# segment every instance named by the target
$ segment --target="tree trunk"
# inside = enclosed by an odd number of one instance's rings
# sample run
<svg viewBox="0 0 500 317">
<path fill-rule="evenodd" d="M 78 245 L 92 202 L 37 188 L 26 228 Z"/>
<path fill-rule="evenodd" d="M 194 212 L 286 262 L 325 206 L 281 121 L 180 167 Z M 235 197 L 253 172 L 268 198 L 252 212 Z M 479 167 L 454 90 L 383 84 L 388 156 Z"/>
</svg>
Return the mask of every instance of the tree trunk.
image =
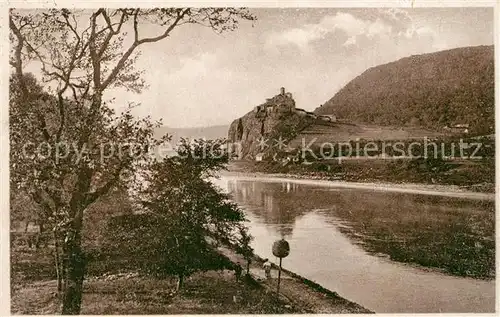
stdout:
<svg viewBox="0 0 500 317">
<path fill-rule="evenodd" d="M 84 211 L 79 209 L 70 229 L 67 233 L 65 240 L 63 244 L 64 266 L 64 290 L 62 315 L 76 315 L 80 313 L 83 288 L 83 283 L 86 263 L 83 251 L 81 245 L 81 232 L 82 222 L 81 215 Z"/>
<path fill-rule="evenodd" d="M 42 234 L 43 236 L 43 230 L 44 228 L 42 223 L 38 223 L 39 229 L 38 233 L 36 234 L 35 243 L 35 249 L 37 250 L 39 249 L 43 239 Z"/>
<path fill-rule="evenodd" d="M 26 221 L 24 230 L 25 234 L 25 235 L 24 239 L 22 239 L 27 245 L 30 249 L 32 246 L 32 239 L 28 232 L 29 221 Z"/>
<path fill-rule="evenodd" d="M 65 250 L 64 249 L 66 263 L 65 268 L 65 286 L 63 300 L 63 306 L 62 315 L 76 315 L 80 313 L 85 267 L 85 262 L 80 242 L 72 241 L 64 242 Z"/>
<path fill-rule="evenodd" d="M 178 274 L 178 279 L 176 287 L 176 292 L 178 292 L 182 287 L 184 283 L 184 277 L 181 273 L 179 276 Z"/>
<path fill-rule="evenodd" d="M 59 246 L 59 237 L 56 230 L 55 232 L 54 230 L 54 247 L 55 251 L 54 253 L 55 261 L 55 265 L 57 281 L 57 288 L 58 294 L 60 294 L 62 290 L 62 285 L 63 273 L 60 255 Z"/>
</svg>

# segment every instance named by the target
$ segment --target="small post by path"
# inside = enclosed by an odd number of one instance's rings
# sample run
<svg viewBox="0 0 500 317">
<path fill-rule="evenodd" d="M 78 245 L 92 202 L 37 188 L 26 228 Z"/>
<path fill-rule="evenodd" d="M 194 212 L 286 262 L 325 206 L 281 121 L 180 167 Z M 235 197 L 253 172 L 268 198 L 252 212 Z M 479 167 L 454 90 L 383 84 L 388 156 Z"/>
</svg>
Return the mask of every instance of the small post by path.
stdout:
<svg viewBox="0 0 500 317">
<path fill-rule="evenodd" d="M 279 296 L 280 281 L 281 277 L 282 262 L 282 258 L 280 256 L 279 265 L 278 279 L 277 288 L 277 295 Z"/>
<path fill-rule="evenodd" d="M 273 245 L 272 250 L 273 255 L 274 255 L 280 259 L 279 262 L 279 271 L 278 275 L 277 292 L 278 297 L 279 295 L 279 290 L 281 277 L 282 263 L 282 258 L 287 257 L 290 251 L 289 243 L 283 238 L 280 240 L 275 241 Z"/>
</svg>

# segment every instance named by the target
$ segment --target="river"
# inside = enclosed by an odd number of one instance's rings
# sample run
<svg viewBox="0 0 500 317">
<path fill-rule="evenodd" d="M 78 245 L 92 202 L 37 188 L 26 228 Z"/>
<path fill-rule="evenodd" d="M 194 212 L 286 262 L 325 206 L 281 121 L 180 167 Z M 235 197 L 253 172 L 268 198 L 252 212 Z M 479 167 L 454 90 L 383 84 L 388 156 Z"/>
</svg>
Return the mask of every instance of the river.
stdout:
<svg viewBox="0 0 500 317">
<path fill-rule="evenodd" d="M 417 255 L 428 262 L 448 256 L 453 264 L 452 269 L 462 270 L 469 269 L 460 259 L 480 254 L 483 262 L 491 264 L 491 253 L 479 252 L 494 243 L 494 202 L 490 201 L 402 193 L 380 192 L 369 190 L 338 188 L 280 180 L 254 180 L 242 179 L 235 176 L 226 176 L 216 180 L 216 184 L 229 193 L 234 201 L 244 210 L 249 222 L 250 231 L 254 238 L 252 245 L 257 254 L 278 263 L 271 252 L 271 243 L 282 237 L 289 241 L 291 249 L 290 255 L 282 261 L 284 267 L 318 283 L 344 297 L 378 313 L 441 313 L 495 312 L 495 281 L 456 276 L 434 269 L 428 269 L 415 264 L 406 264 L 391 260 L 390 257 Z M 477 266 L 486 269 L 481 261 Z M 470 243 L 475 254 L 469 251 Z"/>
</svg>

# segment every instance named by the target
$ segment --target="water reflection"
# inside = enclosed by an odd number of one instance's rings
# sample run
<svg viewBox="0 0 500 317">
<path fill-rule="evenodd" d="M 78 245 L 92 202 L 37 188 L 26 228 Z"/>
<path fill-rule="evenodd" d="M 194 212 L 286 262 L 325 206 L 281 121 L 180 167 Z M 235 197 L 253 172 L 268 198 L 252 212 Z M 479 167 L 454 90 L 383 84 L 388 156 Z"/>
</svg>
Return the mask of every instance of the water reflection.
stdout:
<svg viewBox="0 0 500 317">
<path fill-rule="evenodd" d="M 231 193 L 234 200 L 246 210 L 254 240 L 253 247 L 259 255 L 272 258 L 270 247 L 274 240 L 284 236 L 290 242 L 291 253 L 284 261 L 284 266 L 303 275 L 376 312 L 494 312 L 494 281 L 457 277 L 402 264 L 391 260 L 426 264 L 433 267 L 448 262 L 447 271 L 457 270 L 456 274 L 471 270 L 486 274 L 494 274 L 494 226 L 494 207 L 493 202 L 408 194 L 333 188 L 300 184 L 293 182 L 271 182 L 240 180 L 236 179 L 222 179 L 219 184 Z M 388 258 L 372 255 L 375 253 L 384 255 Z"/>
<path fill-rule="evenodd" d="M 304 195 L 305 191 L 297 184 L 286 183 L 278 184 L 274 184 L 273 188 L 268 188 L 269 184 L 254 182 L 248 182 L 243 186 L 237 181 L 232 181 L 228 183 L 228 189 L 235 201 L 240 202 L 253 201 L 253 213 L 260 221 L 268 224 L 278 229 L 278 235 L 286 239 L 291 238 L 296 219 L 301 217 L 307 210 L 306 205 L 298 199 L 290 199 L 290 197 L 299 197 Z"/>
</svg>

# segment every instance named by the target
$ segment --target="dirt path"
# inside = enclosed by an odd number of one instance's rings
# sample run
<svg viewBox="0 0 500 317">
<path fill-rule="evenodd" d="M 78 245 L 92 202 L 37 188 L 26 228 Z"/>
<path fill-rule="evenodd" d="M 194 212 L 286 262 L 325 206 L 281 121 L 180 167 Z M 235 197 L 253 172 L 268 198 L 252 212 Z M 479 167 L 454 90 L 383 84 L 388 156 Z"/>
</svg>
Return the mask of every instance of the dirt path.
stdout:
<svg viewBox="0 0 500 317">
<path fill-rule="evenodd" d="M 292 305 L 306 313 L 316 313 L 314 314 L 325 313 L 333 314 L 342 313 L 370 313 L 370 311 L 356 304 L 338 296 L 325 293 L 314 289 L 305 284 L 300 279 L 296 278 L 285 272 L 282 272 L 281 276 L 280 291 L 280 295 L 286 298 Z M 271 271 L 272 278 L 266 280 L 261 261 L 253 260 L 250 269 L 250 273 L 253 278 L 259 282 L 270 291 L 276 292 L 278 276 L 278 271 L 274 269 Z M 233 262 L 239 262 L 244 269 L 246 268 L 246 260 L 241 256 L 236 254 L 231 250 L 227 248 L 219 248 L 219 251 L 226 256 Z"/>
</svg>

